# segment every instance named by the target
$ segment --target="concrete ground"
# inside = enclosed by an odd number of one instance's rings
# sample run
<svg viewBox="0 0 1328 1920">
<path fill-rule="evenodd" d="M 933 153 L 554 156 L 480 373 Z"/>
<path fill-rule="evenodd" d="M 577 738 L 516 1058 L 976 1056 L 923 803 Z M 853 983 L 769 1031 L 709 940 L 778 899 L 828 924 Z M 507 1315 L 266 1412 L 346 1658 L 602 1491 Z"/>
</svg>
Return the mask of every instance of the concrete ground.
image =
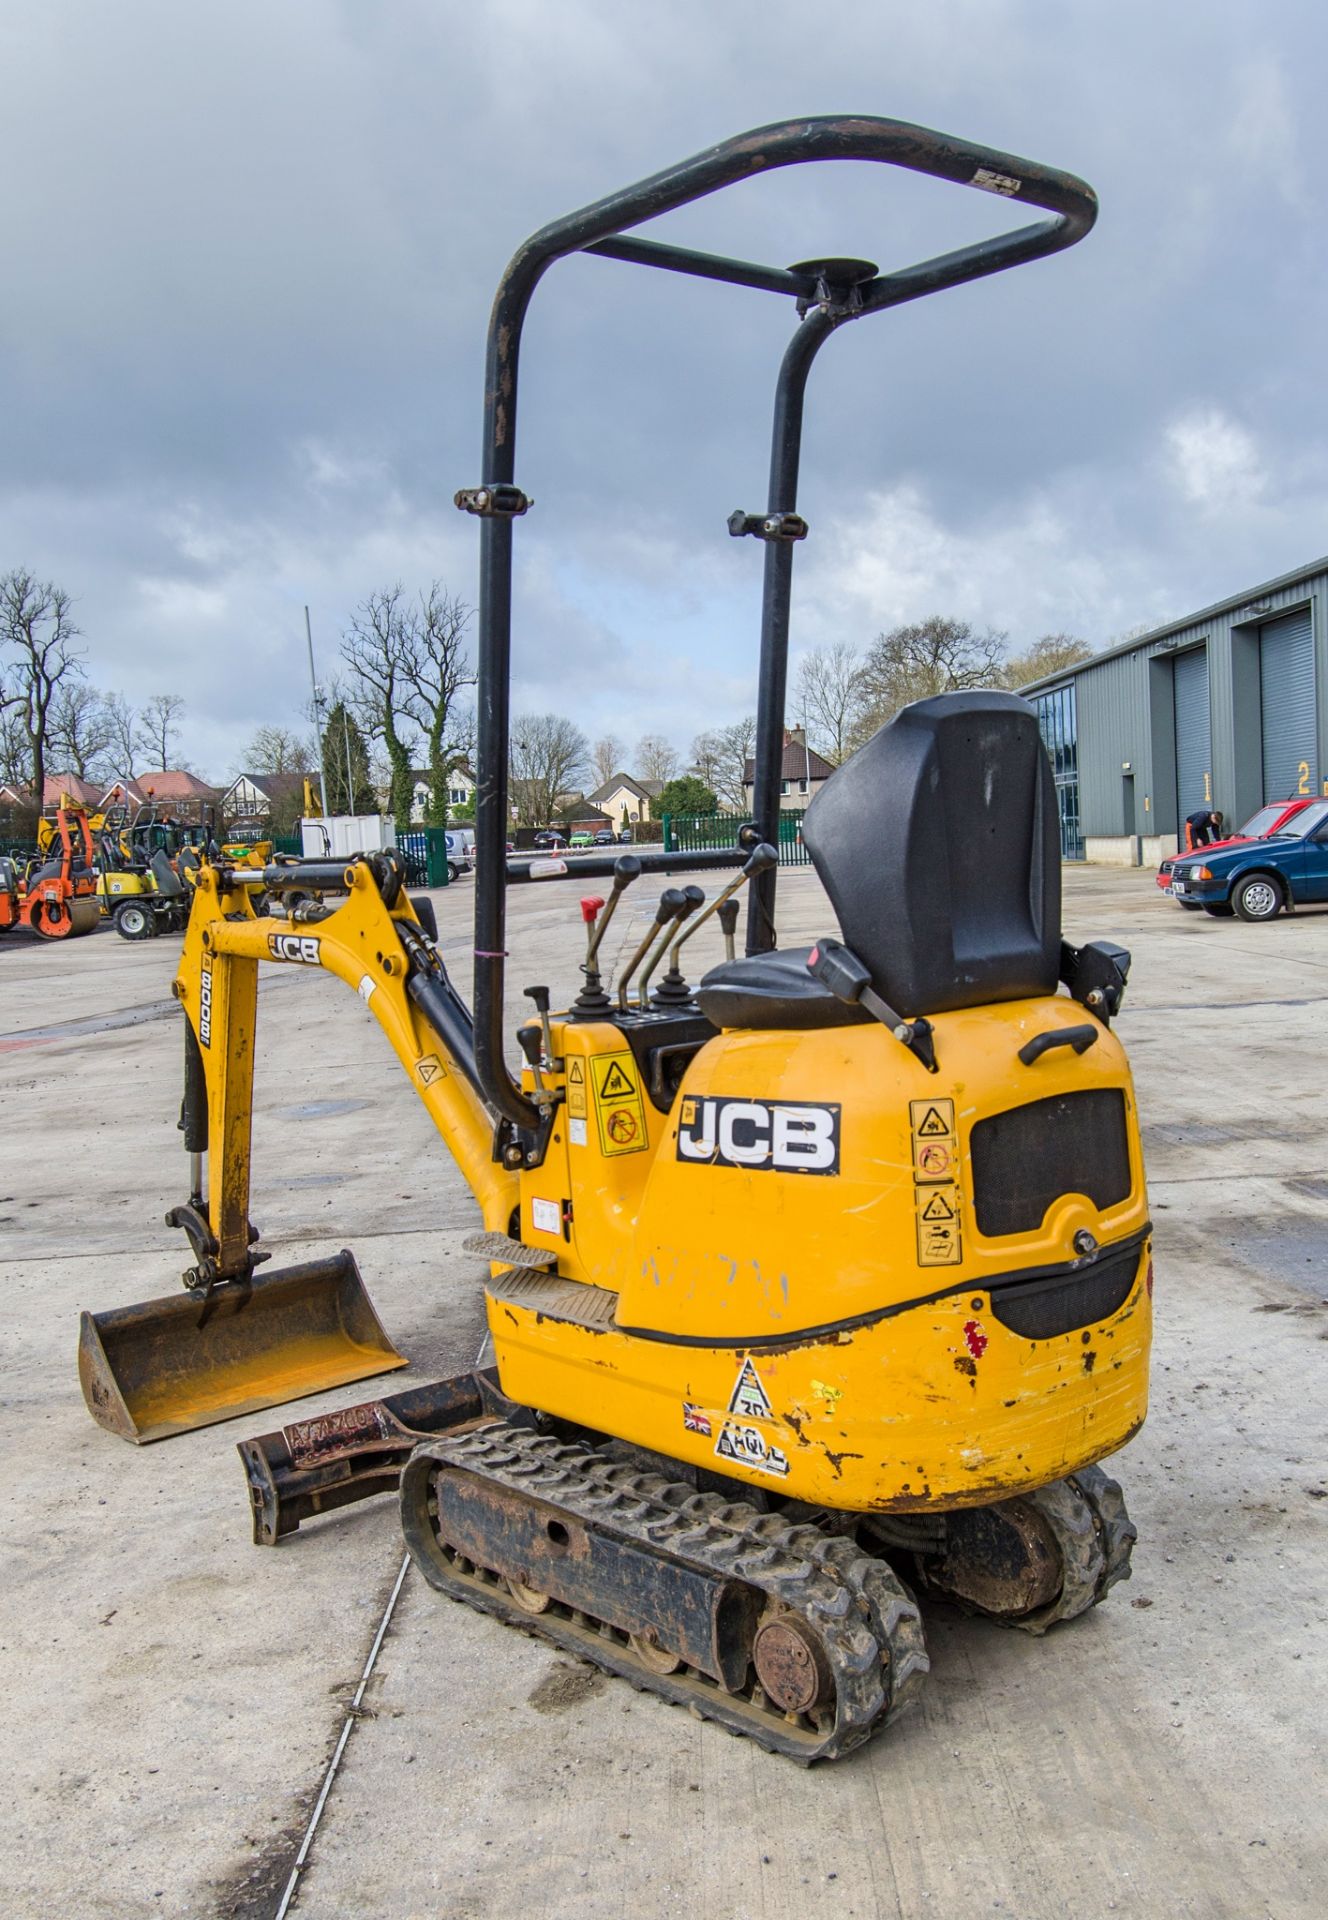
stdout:
<svg viewBox="0 0 1328 1920">
<path fill-rule="evenodd" d="M 1018 1916 L 1318 1916 L 1328 1909 L 1325 1796 L 1328 1251 L 1328 917 L 1309 913 L 1257 928 L 1180 912 L 1140 873 L 1079 869 L 1067 875 L 1067 933 L 1114 936 L 1136 955 L 1123 1032 L 1137 1073 L 1156 1226 L 1157 1332 L 1152 1416 L 1116 1463 L 1141 1532 L 1133 1580 L 1091 1616 L 1038 1642 L 928 1606 L 932 1670 L 921 1708 L 846 1762 L 805 1773 L 405 1580 L 314 1840 L 294 1909 L 300 1916 L 504 1920 L 674 1916 Z M 402 1560 L 392 1502 L 374 1501 L 312 1525 L 274 1552 L 253 1549 L 235 1440 L 281 1423 L 273 1412 L 135 1451 L 91 1424 L 74 1375 L 77 1314 L 172 1290 L 183 1252 L 161 1215 L 185 1194 L 172 941 L 130 946 L 106 931 L 57 948 L 15 936 L 0 945 L 0 1434 L 4 1449 L 0 1661 L 10 1731 L 0 1823 L 0 1912 L 71 1920 L 274 1915 Z M 422 1380 L 474 1360 L 483 1269 L 460 1245 L 476 1221 L 469 1198 L 362 1003 L 314 971 L 272 968 L 262 987 L 254 1212 L 278 1261 L 353 1246 L 380 1312 Z M 512 987 L 539 978 L 566 992 L 581 941 L 572 887 L 511 892 Z M 832 926 L 813 877 L 804 870 L 780 881 L 785 945 Z M 470 881 L 436 895 L 445 953 L 466 985 Z M 373 1384 L 301 1404 L 299 1415 L 365 1397 Z"/>
</svg>

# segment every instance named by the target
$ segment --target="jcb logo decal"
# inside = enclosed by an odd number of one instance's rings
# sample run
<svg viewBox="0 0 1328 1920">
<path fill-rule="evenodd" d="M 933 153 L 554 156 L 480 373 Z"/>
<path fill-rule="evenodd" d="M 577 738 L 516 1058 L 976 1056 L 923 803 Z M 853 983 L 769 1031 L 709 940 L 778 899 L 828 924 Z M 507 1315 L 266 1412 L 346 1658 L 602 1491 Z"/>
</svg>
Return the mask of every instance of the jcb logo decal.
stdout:
<svg viewBox="0 0 1328 1920">
<path fill-rule="evenodd" d="M 839 1171 L 840 1104 L 835 1103 L 779 1102 L 694 1095 L 682 1101 L 677 1146 L 677 1159 L 720 1166 L 832 1175 Z"/>
<path fill-rule="evenodd" d="M 200 978 L 198 1036 L 201 1047 L 210 1048 L 213 993 L 212 966 L 210 956 L 203 961 Z"/>
<path fill-rule="evenodd" d="M 269 937 L 269 948 L 271 956 L 274 960 L 315 965 L 320 965 L 320 942 L 316 937 L 282 933 L 271 933 Z"/>
</svg>

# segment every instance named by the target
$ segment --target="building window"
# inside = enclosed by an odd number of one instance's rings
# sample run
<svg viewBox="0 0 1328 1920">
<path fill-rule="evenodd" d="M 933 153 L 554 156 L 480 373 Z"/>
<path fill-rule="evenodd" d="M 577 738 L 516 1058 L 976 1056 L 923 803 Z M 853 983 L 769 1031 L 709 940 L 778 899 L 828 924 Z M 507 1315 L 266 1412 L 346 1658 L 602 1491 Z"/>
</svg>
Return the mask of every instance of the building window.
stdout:
<svg viewBox="0 0 1328 1920">
<path fill-rule="evenodd" d="M 781 780 L 780 788 L 781 796 L 788 796 L 790 789 L 789 782 L 786 780 Z"/>
<path fill-rule="evenodd" d="M 799 794 L 803 795 L 807 794 L 808 784 L 807 780 L 804 778 L 799 780 L 798 785 Z"/>
<path fill-rule="evenodd" d="M 1033 696 L 1041 737 L 1051 762 L 1058 803 L 1062 859 L 1077 860 L 1084 857 L 1080 815 L 1077 757 L 1077 704 L 1075 683 L 1071 683 Z"/>
</svg>

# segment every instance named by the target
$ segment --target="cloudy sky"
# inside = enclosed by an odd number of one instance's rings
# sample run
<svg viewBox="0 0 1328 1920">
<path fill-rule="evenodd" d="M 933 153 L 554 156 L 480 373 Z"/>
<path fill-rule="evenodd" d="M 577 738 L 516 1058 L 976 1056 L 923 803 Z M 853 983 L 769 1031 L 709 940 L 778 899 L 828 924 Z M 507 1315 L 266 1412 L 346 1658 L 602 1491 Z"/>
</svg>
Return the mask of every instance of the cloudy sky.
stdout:
<svg viewBox="0 0 1328 1920">
<path fill-rule="evenodd" d="M 1100 193 L 1098 228 L 1073 252 L 845 329 L 824 351 L 811 383 L 800 507 L 814 528 L 796 563 L 794 653 L 940 611 L 1008 631 L 1013 647 L 1060 629 L 1101 645 L 1328 552 L 1324 268 L 1328 11 L 1308 0 L 841 0 L 834 6 L 618 0 L 114 0 L 1 0 L 0 570 L 23 563 L 75 594 L 92 679 L 136 699 L 171 690 L 188 701 L 187 756 L 215 779 L 234 772 L 257 724 L 298 721 L 307 692 L 302 607 L 308 602 L 325 674 L 355 603 L 392 579 L 475 597 L 477 527 L 449 504 L 478 471 L 483 331 L 496 280 L 519 241 L 546 221 L 735 132 L 806 113 L 868 113 L 917 122 L 1077 172 Z M 526 335 L 518 477 L 538 505 L 519 529 L 514 708 L 569 713 L 591 734 L 663 731 L 677 742 L 752 709 L 761 549 L 727 537 L 726 514 L 763 505 L 772 380 L 795 316 L 786 300 L 582 258 L 559 264 L 538 293 Z M 772 263 L 846 252 L 896 267 L 1001 228 L 1010 209 L 992 197 L 865 166 L 822 166 L 751 183 L 655 231 Z"/>
</svg>

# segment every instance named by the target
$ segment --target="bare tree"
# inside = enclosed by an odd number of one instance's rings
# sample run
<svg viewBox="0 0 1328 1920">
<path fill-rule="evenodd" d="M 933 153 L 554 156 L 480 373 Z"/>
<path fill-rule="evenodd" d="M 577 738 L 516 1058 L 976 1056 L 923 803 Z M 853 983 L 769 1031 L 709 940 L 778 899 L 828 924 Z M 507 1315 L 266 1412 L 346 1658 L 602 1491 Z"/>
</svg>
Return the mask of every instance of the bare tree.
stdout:
<svg viewBox="0 0 1328 1920">
<path fill-rule="evenodd" d="M 372 742 L 381 742 L 390 768 L 389 807 L 399 832 L 408 831 L 413 797 L 411 750 L 417 727 L 411 713 L 412 688 L 408 668 L 412 639 L 413 614 L 400 581 L 392 586 L 374 591 L 359 607 L 342 639 L 341 655 L 351 674 L 350 696 L 362 730 Z"/>
<path fill-rule="evenodd" d="M 137 713 L 121 691 L 106 696 L 105 709 L 111 734 L 109 750 L 114 761 L 113 772 L 123 779 L 131 779 L 135 776 L 139 751 L 139 730 Z"/>
<path fill-rule="evenodd" d="M 1042 635 L 1024 653 L 1011 657 L 1006 665 L 1004 684 L 1015 690 L 1043 677 L 1083 663 L 1093 657 L 1093 649 L 1079 638 L 1063 633 Z"/>
<path fill-rule="evenodd" d="M 0 661 L 4 674 L 0 698 L 6 709 L 17 709 L 26 744 L 30 789 L 38 806 L 44 793 L 47 751 L 53 703 L 63 682 L 83 675 L 82 657 L 73 644 L 81 631 L 73 621 L 71 596 L 51 582 L 42 583 L 24 569 L 16 568 L 0 577 Z"/>
<path fill-rule="evenodd" d="M 622 742 L 614 735 L 606 735 L 594 743 L 590 751 L 591 766 L 598 785 L 605 785 L 615 773 L 623 769 L 625 750 Z"/>
<path fill-rule="evenodd" d="M 510 798 L 521 824 L 543 826 L 552 821 L 557 802 L 587 765 L 588 741 L 572 721 L 554 714 L 520 716 L 512 722 L 510 745 Z"/>
<path fill-rule="evenodd" d="M 838 767 L 854 748 L 863 705 L 862 660 L 857 648 L 846 641 L 814 651 L 801 660 L 797 681 L 797 696 L 811 745 L 833 765 Z"/>
<path fill-rule="evenodd" d="M 17 704 L 3 699 L 3 688 L 0 686 L 0 785 L 5 785 L 21 793 L 26 789 L 29 775 L 29 754 L 26 736 Z"/>
<path fill-rule="evenodd" d="M 873 731 L 906 705 L 944 692 L 1002 684 L 1005 668 L 1005 635 L 991 630 L 977 635 L 968 623 L 934 615 L 921 622 L 878 635 L 868 650 L 862 669 L 864 731 Z"/>
<path fill-rule="evenodd" d="M 317 758 L 313 743 L 306 737 L 279 725 L 266 725 L 258 728 L 245 751 L 238 771 L 251 773 L 306 774 L 314 767 Z"/>
<path fill-rule="evenodd" d="M 67 679 L 60 685 L 51 709 L 49 739 L 52 758 L 59 761 L 62 769 L 84 779 L 98 779 L 115 771 L 109 762 L 108 751 L 114 742 L 114 727 L 106 696 L 82 680 Z"/>
<path fill-rule="evenodd" d="M 150 697 L 138 714 L 138 738 L 141 749 L 151 759 L 156 770 L 163 771 L 171 767 L 172 741 L 179 733 L 179 721 L 185 709 L 183 696 L 167 693 L 159 693 Z"/>
<path fill-rule="evenodd" d="M 473 611 L 435 580 L 404 621 L 402 670 L 407 689 L 406 707 L 426 742 L 429 793 L 424 816 L 428 825 L 445 826 L 448 818 L 448 792 L 452 770 L 468 761 L 474 747 L 474 720 L 469 708 L 460 705 L 461 690 L 475 684 L 475 674 L 463 640 Z"/>
<path fill-rule="evenodd" d="M 679 755 L 672 745 L 660 735 L 647 734 L 638 742 L 636 750 L 636 777 L 640 780 L 655 780 L 666 782 L 677 772 L 680 762 Z"/>
<path fill-rule="evenodd" d="M 692 743 L 692 757 L 699 777 L 716 795 L 722 808 L 730 812 L 742 812 L 746 810 L 745 777 L 746 763 L 753 753 L 756 731 L 755 716 L 748 716 L 726 727 L 702 733 Z"/>
</svg>

